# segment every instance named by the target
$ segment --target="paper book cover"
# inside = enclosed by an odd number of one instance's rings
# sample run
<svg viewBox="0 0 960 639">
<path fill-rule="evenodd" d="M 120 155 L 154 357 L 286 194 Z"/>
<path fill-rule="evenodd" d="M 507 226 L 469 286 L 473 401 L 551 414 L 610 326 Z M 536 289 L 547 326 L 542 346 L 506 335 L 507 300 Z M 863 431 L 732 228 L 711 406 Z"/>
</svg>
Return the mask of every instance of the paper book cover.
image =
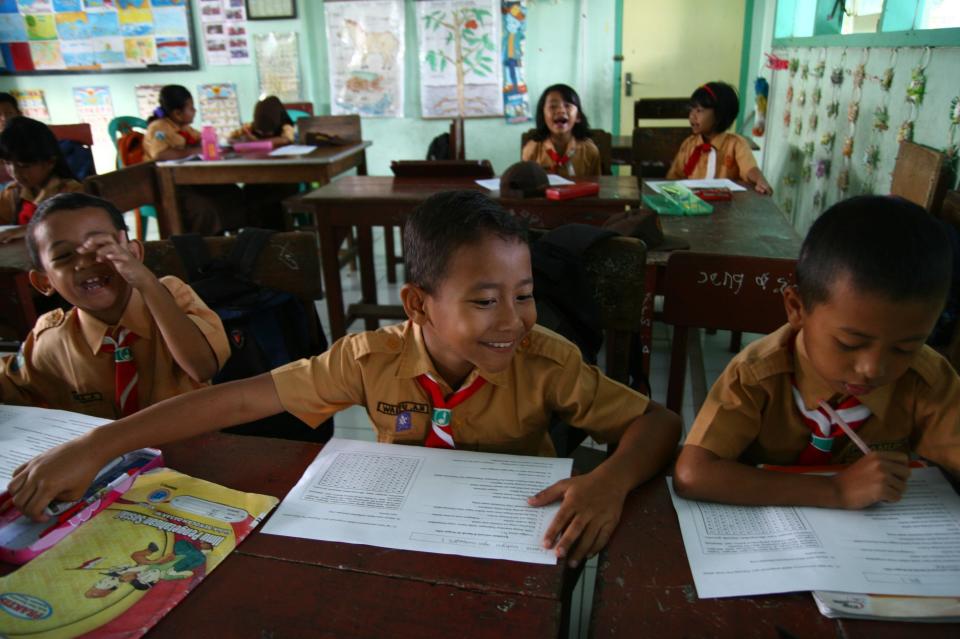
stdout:
<svg viewBox="0 0 960 639">
<path fill-rule="evenodd" d="M 279 501 L 274 497 L 239 492 L 163 468 L 142 475 L 128 492 L 67 539 L 8 576 L 0 578 L 0 636 L 51 639 L 79 636 L 129 638 L 142 636 L 215 568 Z"/>
</svg>

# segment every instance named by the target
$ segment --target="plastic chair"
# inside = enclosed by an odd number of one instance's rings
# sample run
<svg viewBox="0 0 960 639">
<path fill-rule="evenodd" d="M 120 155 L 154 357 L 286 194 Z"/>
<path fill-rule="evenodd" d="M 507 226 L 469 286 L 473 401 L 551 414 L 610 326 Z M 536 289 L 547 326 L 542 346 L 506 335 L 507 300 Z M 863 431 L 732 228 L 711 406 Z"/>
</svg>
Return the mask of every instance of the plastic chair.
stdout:
<svg viewBox="0 0 960 639">
<path fill-rule="evenodd" d="M 311 114 L 305 111 L 300 110 L 296 109 L 287 109 L 287 113 L 290 118 L 295 124 L 301 118 L 307 117 L 311 117 Z"/>
<path fill-rule="evenodd" d="M 128 131 L 137 128 L 146 130 L 148 124 L 144 119 L 134 116 L 117 116 L 108 123 L 108 132 L 116 151 L 119 138 Z M 133 210 L 135 218 L 136 227 L 135 231 L 137 239 L 143 241 L 146 234 L 146 225 L 150 218 L 157 219 L 157 212 L 154 206 L 147 205 Z M 119 153 L 116 155 L 116 165 L 118 169 L 123 168 L 124 164 Z"/>
</svg>

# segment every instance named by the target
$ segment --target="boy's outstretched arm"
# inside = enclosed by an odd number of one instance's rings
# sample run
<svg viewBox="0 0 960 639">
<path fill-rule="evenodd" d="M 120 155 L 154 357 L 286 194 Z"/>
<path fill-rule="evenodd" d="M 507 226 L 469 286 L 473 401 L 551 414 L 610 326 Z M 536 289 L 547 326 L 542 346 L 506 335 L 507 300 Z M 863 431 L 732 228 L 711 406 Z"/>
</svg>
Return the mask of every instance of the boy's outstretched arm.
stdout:
<svg viewBox="0 0 960 639">
<path fill-rule="evenodd" d="M 831 476 L 797 474 L 763 470 L 734 460 L 722 458 L 704 447 L 688 444 L 683 447 L 675 468 L 674 487 L 678 495 L 685 498 L 744 505 L 806 506 L 855 509 L 864 508 L 880 501 L 896 502 L 900 500 L 910 473 L 907 454 L 897 452 L 875 452 L 865 456 L 841 472 Z"/>
<path fill-rule="evenodd" d="M 619 441 L 615 452 L 592 472 L 557 482 L 529 499 L 531 506 L 543 506 L 562 498 L 561 507 L 544 535 L 544 546 L 555 549 L 556 556 L 560 558 L 568 557 L 571 567 L 578 565 L 584 558 L 594 555 L 605 546 L 617 525 L 625 499 L 630 490 L 654 475 L 669 461 L 676 449 L 681 431 L 681 420 L 678 415 L 651 401 L 646 412 L 627 427 Z"/>
<path fill-rule="evenodd" d="M 100 426 L 84 435 L 45 452 L 16 469 L 8 487 L 15 506 L 24 514 L 34 519 L 43 519 L 43 510 L 53 500 L 75 500 L 82 496 L 99 470 L 110 460 L 129 451 L 148 446 L 157 446 L 227 427 L 261 419 L 283 411 L 271 374 L 267 373 L 251 378 L 198 390 L 153 405 L 129 417 Z"/>
</svg>

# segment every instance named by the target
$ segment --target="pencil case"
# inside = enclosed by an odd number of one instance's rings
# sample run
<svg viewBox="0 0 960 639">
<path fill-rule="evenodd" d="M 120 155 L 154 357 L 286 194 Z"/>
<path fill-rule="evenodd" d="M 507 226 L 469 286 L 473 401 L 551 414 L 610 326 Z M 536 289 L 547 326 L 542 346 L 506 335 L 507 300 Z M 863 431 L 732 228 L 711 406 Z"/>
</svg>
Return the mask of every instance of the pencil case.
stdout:
<svg viewBox="0 0 960 639">
<path fill-rule="evenodd" d="M 546 189 L 545 194 L 547 199 L 556 200 L 562 200 L 597 195 L 599 192 L 599 183 L 586 182 L 570 185 L 566 185 L 550 187 Z"/>
<path fill-rule="evenodd" d="M 47 509 L 51 518 L 44 522 L 36 522 L 18 512 L 14 507 L 0 515 L 0 561 L 16 564 L 22 564 L 39 555 L 69 535 L 84 523 L 111 504 L 130 488 L 138 475 L 151 469 L 162 466 L 163 460 L 161 450 L 144 448 L 123 455 L 115 459 L 100 471 L 83 497 L 78 502 L 56 502 Z"/>
<path fill-rule="evenodd" d="M 665 183 L 660 188 L 661 193 L 643 195 L 643 201 L 646 206 L 663 215 L 683 216 L 688 215 L 705 215 L 713 212 L 713 206 L 700 198 L 688 188 L 682 185 Z"/>
<path fill-rule="evenodd" d="M 273 148 L 273 143 L 269 140 L 257 140 L 259 141 L 238 142 L 232 144 L 232 148 L 239 153 L 253 153 L 270 152 Z"/>
</svg>

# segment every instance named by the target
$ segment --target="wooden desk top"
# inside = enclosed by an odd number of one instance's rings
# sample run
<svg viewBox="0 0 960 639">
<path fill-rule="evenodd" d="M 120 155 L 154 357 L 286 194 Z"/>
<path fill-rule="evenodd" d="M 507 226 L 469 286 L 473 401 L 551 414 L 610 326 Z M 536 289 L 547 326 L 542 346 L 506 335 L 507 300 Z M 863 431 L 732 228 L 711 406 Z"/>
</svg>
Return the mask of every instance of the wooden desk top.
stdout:
<svg viewBox="0 0 960 639">
<path fill-rule="evenodd" d="M 873 621 L 831 620 L 820 615 L 809 592 L 717 599 L 698 599 L 678 524 L 663 473 L 630 493 L 626 501 L 620 525 L 599 562 L 591 625 L 591 637 L 672 637 L 689 636 L 745 638 L 755 637 L 768 639 L 790 637 L 855 638 L 901 636 L 913 629 L 927 638 L 956 636 L 958 626 L 947 624 L 913 624 Z"/>
<path fill-rule="evenodd" d="M 7 243 L 0 243 L 0 268 L 10 269 L 18 271 L 25 271 L 30 270 L 31 264 L 24 240 L 15 240 Z"/>
<path fill-rule="evenodd" d="M 156 164 L 158 168 L 169 169 L 188 168 L 193 169 L 203 167 L 212 169 L 219 168 L 254 166 L 298 166 L 306 164 L 330 164 L 362 151 L 373 144 L 369 141 L 363 141 L 358 143 L 341 146 L 321 146 L 308 154 L 297 156 L 270 156 L 266 153 L 260 154 L 240 154 L 236 156 L 220 160 L 163 161 Z"/>
</svg>

